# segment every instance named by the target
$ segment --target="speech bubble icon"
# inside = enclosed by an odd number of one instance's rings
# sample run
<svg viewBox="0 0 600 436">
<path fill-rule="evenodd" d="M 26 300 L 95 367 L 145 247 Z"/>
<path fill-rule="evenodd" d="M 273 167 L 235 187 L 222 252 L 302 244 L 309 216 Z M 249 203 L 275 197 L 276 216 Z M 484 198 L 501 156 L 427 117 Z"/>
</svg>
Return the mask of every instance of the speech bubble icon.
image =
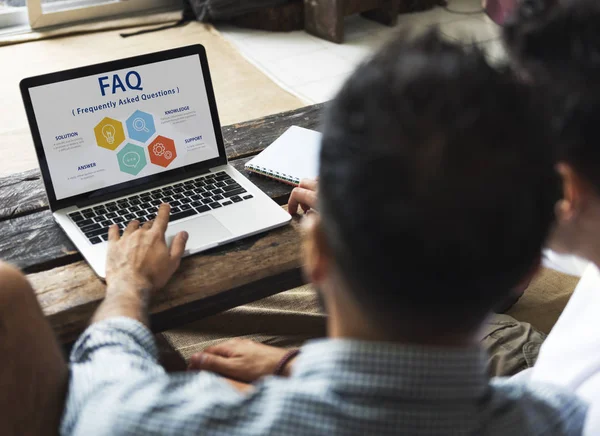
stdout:
<svg viewBox="0 0 600 436">
<path fill-rule="evenodd" d="M 135 168 L 139 163 L 141 159 L 139 154 L 137 152 L 133 151 L 129 151 L 123 155 L 122 161 L 124 165 L 131 168 Z"/>
</svg>

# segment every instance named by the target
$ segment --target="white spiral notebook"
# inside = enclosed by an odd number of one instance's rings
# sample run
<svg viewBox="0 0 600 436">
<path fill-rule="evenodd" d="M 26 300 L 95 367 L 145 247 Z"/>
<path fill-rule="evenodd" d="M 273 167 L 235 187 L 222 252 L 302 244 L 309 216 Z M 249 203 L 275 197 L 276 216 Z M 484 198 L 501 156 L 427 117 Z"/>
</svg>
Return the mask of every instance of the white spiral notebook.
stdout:
<svg viewBox="0 0 600 436">
<path fill-rule="evenodd" d="M 318 175 L 319 157 L 321 142 L 321 133 L 296 126 L 292 126 L 286 132 L 254 158 L 245 164 L 245 169 L 269 177 L 282 182 L 296 186 L 305 178 L 315 179 Z"/>
</svg>

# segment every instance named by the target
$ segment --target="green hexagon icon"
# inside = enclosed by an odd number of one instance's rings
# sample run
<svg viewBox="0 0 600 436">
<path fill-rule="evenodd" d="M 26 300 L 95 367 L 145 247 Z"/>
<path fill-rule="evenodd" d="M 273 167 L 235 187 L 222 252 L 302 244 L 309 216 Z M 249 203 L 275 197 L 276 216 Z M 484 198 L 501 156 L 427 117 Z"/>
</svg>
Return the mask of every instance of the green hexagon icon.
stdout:
<svg viewBox="0 0 600 436">
<path fill-rule="evenodd" d="M 101 122 L 94 127 L 94 131 L 98 147 L 99 146 L 113 151 L 117 148 L 125 141 L 125 135 L 122 123 L 120 121 L 107 117 L 105 117 Z"/>
<path fill-rule="evenodd" d="M 147 164 L 147 160 L 145 154 L 144 148 L 130 143 L 127 143 L 117 154 L 118 163 L 121 171 L 136 176 Z"/>
</svg>

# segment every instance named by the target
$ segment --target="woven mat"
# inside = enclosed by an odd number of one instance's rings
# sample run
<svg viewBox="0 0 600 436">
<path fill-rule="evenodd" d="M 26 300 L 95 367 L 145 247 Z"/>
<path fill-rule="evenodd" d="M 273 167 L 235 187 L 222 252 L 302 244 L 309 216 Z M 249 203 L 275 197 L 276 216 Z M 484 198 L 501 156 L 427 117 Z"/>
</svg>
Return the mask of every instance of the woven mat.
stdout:
<svg viewBox="0 0 600 436">
<path fill-rule="evenodd" d="M 19 81 L 25 77 L 172 48 L 200 43 L 206 46 L 221 122 L 226 125 L 305 106 L 299 99 L 283 90 L 246 60 L 211 26 L 194 22 L 186 26 L 127 38 L 120 37 L 118 30 L 91 33 L 77 36 L 59 37 L 21 44 L 0 47 L 0 63 L 2 67 L 0 123 L 0 176 L 36 168 L 37 162 L 19 90 Z"/>
</svg>

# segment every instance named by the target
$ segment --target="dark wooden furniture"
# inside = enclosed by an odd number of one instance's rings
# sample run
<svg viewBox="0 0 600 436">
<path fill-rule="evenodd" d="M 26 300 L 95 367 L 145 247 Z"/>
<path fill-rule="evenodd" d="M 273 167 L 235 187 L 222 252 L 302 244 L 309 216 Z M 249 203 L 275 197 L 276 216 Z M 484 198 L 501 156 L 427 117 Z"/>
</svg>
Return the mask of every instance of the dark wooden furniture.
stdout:
<svg viewBox="0 0 600 436">
<path fill-rule="evenodd" d="M 305 29 L 312 34 L 331 41 L 339 43 L 343 42 L 344 36 L 344 18 L 350 14 L 361 13 L 366 17 L 387 25 L 394 25 L 396 21 L 396 15 L 426 10 L 438 6 L 446 6 L 446 0 L 404 0 L 388 1 L 360 0 L 289 0 L 286 3 L 257 10 L 232 19 L 227 21 L 235 26 L 273 31 L 289 31 Z"/>
<path fill-rule="evenodd" d="M 344 17 L 359 13 L 364 17 L 381 23 L 390 26 L 394 26 L 397 21 L 401 0 L 304 0 L 305 12 L 305 28 L 307 32 L 324 39 L 337 43 L 342 43 L 344 40 Z"/>
<path fill-rule="evenodd" d="M 72 342 L 85 328 L 90 317 L 104 296 L 104 284 L 95 275 L 63 232 L 55 223 L 49 210 L 39 171 L 33 170 L 0 179 L 0 258 L 20 267 L 27 273 L 45 313 L 63 344 Z M 161 331 L 298 286 L 302 283 L 300 268 L 298 222 L 296 217 L 290 225 L 213 250 L 184 259 L 180 269 L 164 291 L 160 292 L 152 308 L 152 327 L 154 331 Z M 244 171 L 244 163 L 271 143 L 292 124 L 318 130 L 322 105 L 316 105 L 247 122 L 224 127 L 223 132 L 228 156 L 232 165 L 244 173 L 281 206 L 287 203 L 292 187 Z"/>
<path fill-rule="evenodd" d="M 258 29 L 279 32 L 285 32 L 304 29 L 304 5 L 303 0 L 290 0 L 288 3 L 276 6 L 266 8 L 239 16 L 230 20 L 230 23 L 240 27 Z"/>
</svg>

